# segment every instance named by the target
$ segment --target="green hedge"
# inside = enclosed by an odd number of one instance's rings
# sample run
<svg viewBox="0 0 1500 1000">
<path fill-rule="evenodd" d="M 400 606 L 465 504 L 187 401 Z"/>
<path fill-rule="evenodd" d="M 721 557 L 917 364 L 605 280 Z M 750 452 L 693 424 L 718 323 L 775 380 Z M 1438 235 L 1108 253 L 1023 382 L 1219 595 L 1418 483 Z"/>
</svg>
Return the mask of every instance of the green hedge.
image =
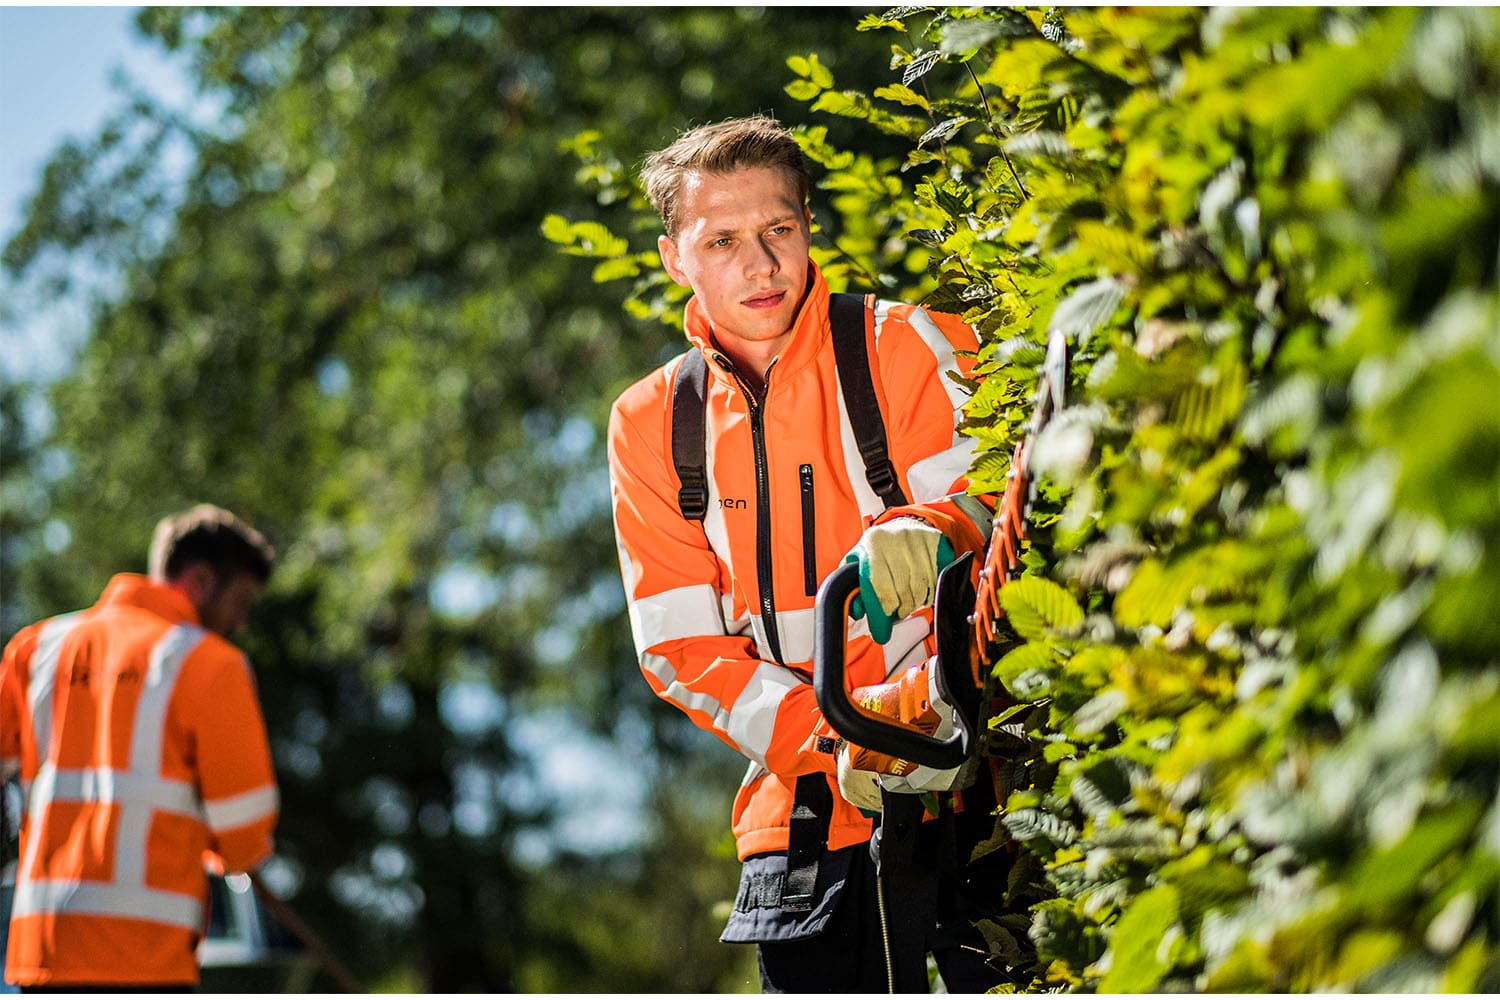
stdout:
<svg viewBox="0 0 1500 1000">
<path fill-rule="evenodd" d="M 1018 785 L 998 820 L 1027 850 L 1007 893 L 1017 922 L 985 928 L 1024 984 L 1082 991 L 1475 991 L 1500 989 L 1500 799 L 1500 294 L 1500 15 L 1493 9 L 1333 8 L 899 8 L 859 25 L 890 43 L 897 80 L 867 93 L 839 88 L 824 59 L 795 57 L 789 93 L 820 113 L 860 119 L 911 148 L 901 163 L 830 147 L 816 123 L 801 130 L 840 223 L 816 253 L 835 284 L 871 285 L 965 315 L 982 334 L 967 428 L 985 449 L 973 471 L 977 491 L 1001 489 L 1050 330 L 1067 333 L 1073 354 L 1069 405 L 1038 443 L 1043 481 L 1024 579 L 1003 594 L 1020 637 L 995 669 L 1023 706 L 1000 723 L 1024 725 L 1025 745 L 997 731 L 992 746 Z M 677 296 L 643 269 L 632 301 L 638 314 L 670 316 Z M 560 219 L 550 235 L 589 253 Z"/>
</svg>

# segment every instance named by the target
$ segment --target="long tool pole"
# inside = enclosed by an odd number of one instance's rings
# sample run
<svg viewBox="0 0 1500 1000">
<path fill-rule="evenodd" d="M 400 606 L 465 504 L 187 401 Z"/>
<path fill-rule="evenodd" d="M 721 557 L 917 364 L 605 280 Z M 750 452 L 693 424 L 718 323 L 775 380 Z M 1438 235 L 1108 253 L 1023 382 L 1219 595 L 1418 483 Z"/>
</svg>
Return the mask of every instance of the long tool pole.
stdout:
<svg viewBox="0 0 1500 1000">
<path fill-rule="evenodd" d="M 254 873 L 250 873 L 251 883 L 257 895 L 270 911 L 274 918 L 294 934 L 314 954 L 325 973 L 346 993 L 366 993 L 364 989 L 350 971 L 338 959 L 319 936 L 301 920 L 288 904 L 278 896 Z"/>
</svg>

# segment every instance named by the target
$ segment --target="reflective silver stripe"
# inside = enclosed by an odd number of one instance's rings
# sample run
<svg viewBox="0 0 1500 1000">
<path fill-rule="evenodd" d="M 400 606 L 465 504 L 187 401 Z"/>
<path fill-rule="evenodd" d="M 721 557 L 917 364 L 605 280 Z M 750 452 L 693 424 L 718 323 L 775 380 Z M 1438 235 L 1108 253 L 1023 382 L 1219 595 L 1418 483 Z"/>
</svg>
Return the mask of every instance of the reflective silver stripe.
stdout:
<svg viewBox="0 0 1500 1000">
<path fill-rule="evenodd" d="M 784 699 L 792 690 L 806 686 L 806 682 L 786 668 L 762 662 L 737 698 L 731 710 L 725 714 L 722 726 L 724 732 L 751 759 L 764 764 L 770 747 L 778 711 Z"/>
<path fill-rule="evenodd" d="M 924 502 L 946 498 L 951 492 L 966 476 L 972 464 L 979 441 L 974 438 L 962 435 L 950 448 L 927 457 L 913 464 L 908 471 L 908 479 L 910 483 L 913 502 Z"/>
<path fill-rule="evenodd" d="M 638 654 L 666 642 L 699 636 L 725 634 L 725 629 L 720 594 L 712 584 L 699 584 L 666 591 L 629 602 L 628 610 L 631 627 Z"/>
<path fill-rule="evenodd" d="M 776 616 L 778 631 L 781 639 L 782 661 L 790 665 L 804 663 L 811 664 L 815 637 L 815 612 L 813 608 L 780 612 Z"/>
<path fill-rule="evenodd" d="M 846 407 L 843 388 L 840 379 L 835 371 L 836 392 L 839 420 L 840 444 L 845 474 L 861 515 L 867 518 L 873 518 L 885 510 L 885 504 L 869 485 L 863 461 L 854 432 L 853 425 Z"/>
<path fill-rule="evenodd" d="M 144 780 L 160 780 L 166 714 L 183 662 L 205 637 L 206 632 L 198 626 L 180 624 L 168 629 L 153 647 L 136 707 L 130 754 L 130 771 Z M 117 821 L 114 873 L 115 884 L 122 888 L 143 887 L 145 882 L 147 843 L 153 812 L 149 801 L 124 802 Z"/>
<path fill-rule="evenodd" d="M 631 557 L 629 552 L 619 539 L 618 529 L 616 533 L 617 543 L 616 548 L 621 568 L 624 587 L 627 594 L 632 593 L 638 584 L 642 574 L 641 568 Z"/>
<path fill-rule="evenodd" d="M 888 679 L 898 671 L 908 666 L 922 662 L 929 654 L 927 641 L 931 630 L 931 623 L 926 615 L 916 614 L 893 624 L 891 640 L 882 647 Z"/>
<path fill-rule="evenodd" d="M 899 304 L 890 300 L 877 298 L 874 304 L 873 315 L 874 334 L 877 345 L 893 307 Z"/>
<path fill-rule="evenodd" d="M 203 806 L 209 826 L 218 834 L 251 824 L 273 814 L 279 807 L 279 794 L 275 784 L 270 784 L 238 795 L 204 802 Z"/>
<path fill-rule="evenodd" d="M 12 905 L 12 918 L 63 913 L 67 914 L 131 918 L 197 931 L 203 927 L 204 903 L 198 897 L 138 886 L 91 882 L 22 880 L 16 885 Z"/>
<path fill-rule="evenodd" d="M 733 593 L 727 593 L 720 596 L 720 602 L 726 634 L 741 636 L 751 635 L 752 631 L 752 623 L 755 616 L 750 613 L 748 608 L 742 609 L 738 617 L 735 616 L 734 599 Z"/>
<path fill-rule="evenodd" d="M 25 855 L 20 859 L 16 879 L 18 884 L 30 873 L 37 871 L 37 862 L 42 838 L 38 834 L 45 823 L 51 799 L 52 784 L 54 775 L 50 768 L 41 768 L 35 780 L 23 784 L 23 807 L 28 814 L 30 834 L 28 838 Z"/>
<path fill-rule="evenodd" d="M 31 664 L 27 693 L 38 759 L 47 759 L 51 754 L 52 722 L 56 676 L 62 644 L 65 638 L 81 621 L 80 611 L 50 619 L 43 625 Z"/>
<path fill-rule="evenodd" d="M 641 661 L 642 668 L 662 685 L 661 697 L 678 707 L 708 716 L 710 728 L 726 736 L 744 755 L 764 765 L 777 710 L 785 693 L 797 685 L 806 683 L 793 672 L 775 664 L 761 662 L 733 705 L 728 707 L 712 695 L 692 689 L 678 681 L 674 665 L 666 657 L 648 653 Z"/>
<path fill-rule="evenodd" d="M 167 630 L 151 651 L 147 672 L 137 705 L 132 735 L 130 766 L 135 773 L 156 775 L 160 773 L 167 709 L 184 661 L 206 636 L 205 630 L 197 626 L 180 624 Z"/>
<path fill-rule="evenodd" d="M 933 355 L 937 369 L 936 376 L 949 399 L 952 408 L 957 414 L 968 401 L 968 395 L 960 384 L 948 376 L 949 372 L 957 373 L 958 365 L 952 344 L 937 325 L 922 307 L 914 307 L 906 314 L 906 321 L 921 338 Z"/>
<path fill-rule="evenodd" d="M 678 682 L 676 669 L 672 662 L 665 657 L 655 654 L 646 654 L 641 659 L 642 670 L 658 680 L 662 688 L 661 696 L 680 707 L 716 716 L 723 710 L 718 700 L 707 694 L 695 691 Z"/>
<path fill-rule="evenodd" d="M 768 640 L 764 620 L 758 615 L 751 620 L 751 638 L 757 650 L 766 649 L 768 646 Z"/>
<path fill-rule="evenodd" d="M 967 473 L 972 463 L 978 440 L 955 432 L 952 447 L 914 463 L 906 472 L 912 502 L 924 502 L 946 496 Z M 953 345 L 924 309 L 915 307 L 904 311 L 904 320 L 926 345 L 935 360 L 935 370 L 930 377 L 938 380 L 953 410 L 953 424 L 957 427 L 968 398 L 961 385 L 947 375 L 959 371 Z M 845 463 L 863 513 L 873 516 L 881 512 L 883 506 L 867 507 L 865 493 L 873 495 L 864 484 L 864 471 L 851 429 L 845 426 L 843 432 Z M 875 314 L 877 344 L 897 303 L 878 299 Z M 841 403 L 841 420 L 848 420 Z"/>
<path fill-rule="evenodd" d="M 44 762 L 51 754 L 52 723 L 56 675 L 63 639 L 81 622 L 80 611 L 50 619 L 43 625 L 31 664 L 28 682 L 27 697 L 32 717 L 32 725 L 38 758 Z M 39 773 L 38 779 L 23 784 L 23 807 L 29 816 L 30 830 L 39 831 L 45 820 L 50 797 L 51 781 Z M 28 840 L 26 855 L 20 859 L 17 875 L 18 882 L 26 872 L 35 871 L 41 838 L 32 835 Z"/>
<path fill-rule="evenodd" d="M 790 666 L 805 666 L 810 670 L 813 657 L 816 617 L 814 608 L 808 608 L 777 613 L 776 617 L 778 632 L 782 638 L 783 664 Z M 764 648 L 766 640 L 762 619 L 757 615 L 751 622 L 753 638 L 758 648 Z M 868 635 L 868 623 L 863 619 L 849 622 L 849 636 Z"/>
<path fill-rule="evenodd" d="M 40 767 L 37 780 L 48 782 L 48 801 L 76 803 L 116 803 L 126 806 L 141 804 L 157 809 L 197 818 L 203 816 L 196 791 L 191 784 L 105 768 L 69 769 L 57 770 L 50 761 Z"/>
</svg>

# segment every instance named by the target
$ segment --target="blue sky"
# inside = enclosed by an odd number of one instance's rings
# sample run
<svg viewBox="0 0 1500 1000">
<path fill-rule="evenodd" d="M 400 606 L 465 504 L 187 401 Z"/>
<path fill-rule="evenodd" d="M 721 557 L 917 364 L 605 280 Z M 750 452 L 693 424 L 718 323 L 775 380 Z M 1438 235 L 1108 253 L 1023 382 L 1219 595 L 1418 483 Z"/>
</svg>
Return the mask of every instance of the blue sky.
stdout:
<svg viewBox="0 0 1500 1000">
<path fill-rule="evenodd" d="M 192 95 L 175 57 L 137 32 L 133 22 L 140 7 L 112 6 L 62 7 L 40 6 L 0 6 L 0 245 L 9 240 L 22 223 L 25 202 L 36 192 L 46 163 L 66 139 L 88 139 L 111 113 L 124 106 L 126 91 L 115 84 L 122 77 L 172 107 L 187 107 Z M 81 300 L 39 302 L 7 286 L 11 307 L 0 313 L 0 375 L 49 378 L 66 366 L 87 315 Z"/>
<path fill-rule="evenodd" d="M 95 6 L 87 7 L 0 7 L 0 234 L 9 238 L 21 221 L 23 201 L 35 191 L 44 164 L 65 138 L 87 138 L 109 113 L 123 104 L 122 92 L 110 86 L 114 74 L 122 72 L 149 91 L 177 105 L 188 96 L 187 84 L 164 49 L 136 33 L 133 23 L 138 7 Z"/>
</svg>

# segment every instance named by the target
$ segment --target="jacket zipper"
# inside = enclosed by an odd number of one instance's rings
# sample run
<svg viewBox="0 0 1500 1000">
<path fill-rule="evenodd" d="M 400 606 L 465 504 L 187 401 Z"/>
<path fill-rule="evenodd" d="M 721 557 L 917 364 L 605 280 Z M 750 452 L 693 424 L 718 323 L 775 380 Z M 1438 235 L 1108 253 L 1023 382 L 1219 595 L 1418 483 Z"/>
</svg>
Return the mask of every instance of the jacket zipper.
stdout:
<svg viewBox="0 0 1500 1000">
<path fill-rule="evenodd" d="M 773 554 L 771 532 L 769 475 L 764 436 L 763 401 L 769 388 L 770 368 L 766 370 L 765 381 L 766 390 L 758 396 L 725 355 L 719 354 L 715 358 L 734 378 L 747 402 L 750 412 L 757 487 L 757 570 L 761 617 L 771 657 L 776 662 L 785 666 L 779 641 L 774 594 Z"/>
<path fill-rule="evenodd" d="M 799 469 L 802 516 L 802 544 L 804 559 L 804 576 L 805 592 L 807 596 L 816 596 L 818 588 L 818 582 L 816 568 L 816 537 L 813 468 L 811 464 L 802 464 Z"/>
</svg>

